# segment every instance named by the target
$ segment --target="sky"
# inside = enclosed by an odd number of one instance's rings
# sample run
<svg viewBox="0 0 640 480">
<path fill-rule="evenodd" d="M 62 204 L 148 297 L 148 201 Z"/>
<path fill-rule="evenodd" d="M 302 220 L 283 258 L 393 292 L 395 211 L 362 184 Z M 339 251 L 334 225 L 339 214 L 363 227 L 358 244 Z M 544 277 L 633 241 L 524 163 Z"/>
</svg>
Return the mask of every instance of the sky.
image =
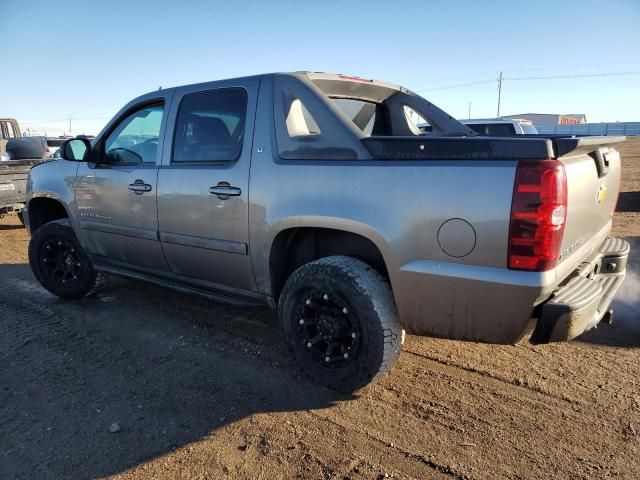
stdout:
<svg viewBox="0 0 640 480">
<path fill-rule="evenodd" d="M 127 101 L 148 91 L 180 85 L 269 72 L 308 70 L 347 74 L 387 81 L 412 89 L 457 118 L 484 118 L 497 116 L 497 76 L 503 71 L 501 114 L 538 113 L 586 113 L 588 121 L 640 121 L 640 0 L 535 0 L 526 2 L 465 0 L 376 1 L 328 0 L 309 2 L 262 1 L 140 0 L 121 1 L 61 0 L 52 1 L 0 0 L 0 38 L 5 39 L 0 68 L 0 117 L 16 117 L 24 129 L 52 135 L 68 133 L 70 116 L 72 133 L 96 134 Z M 580 75 L 584 77 L 547 78 Z"/>
</svg>

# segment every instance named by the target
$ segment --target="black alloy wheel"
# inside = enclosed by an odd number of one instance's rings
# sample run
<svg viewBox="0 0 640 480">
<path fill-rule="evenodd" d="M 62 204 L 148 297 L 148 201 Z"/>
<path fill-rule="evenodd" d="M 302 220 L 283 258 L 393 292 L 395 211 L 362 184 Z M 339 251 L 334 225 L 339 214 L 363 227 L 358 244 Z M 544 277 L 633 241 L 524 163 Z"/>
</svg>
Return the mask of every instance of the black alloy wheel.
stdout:
<svg viewBox="0 0 640 480">
<path fill-rule="evenodd" d="M 29 262 L 34 275 L 46 289 L 55 295 L 64 298 L 81 298 L 93 292 L 103 280 L 103 277 L 96 272 L 91 261 L 81 246 L 68 219 L 60 219 L 45 224 L 35 230 L 29 244 Z"/>
<path fill-rule="evenodd" d="M 299 340 L 313 360 L 326 368 L 342 368 L 352 362 L 358 354 L 360 335 L 359 322 L 345 300 L 334 292 L 325 293 L 318 290 L 313 290 L 300 300 L 295 316 L 296 330 Z"/>
</svg>

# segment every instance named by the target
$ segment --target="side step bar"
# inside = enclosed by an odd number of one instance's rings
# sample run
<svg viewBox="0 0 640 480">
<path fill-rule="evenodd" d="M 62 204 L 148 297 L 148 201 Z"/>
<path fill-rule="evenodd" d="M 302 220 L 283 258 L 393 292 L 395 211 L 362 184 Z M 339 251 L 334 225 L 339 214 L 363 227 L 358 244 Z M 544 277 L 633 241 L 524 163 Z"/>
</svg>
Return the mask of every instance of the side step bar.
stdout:
<svg viewBox="0 0 640 480">
<path fill-rule="evenodd" d="M 273 305 L 269 298 L 265 296 L 256 294 L 251 295 L 243 292 L 218 289 L 219 288 L 195 285 L 189 282 L 171 278 L 167 279 L 141 272 L 128 270 L 108 265 L 98 263 L 94 261 L 94 265 L 97 270 L 102 272 L 143 281 L 151 283 L 184 293 L 194 294 L 205 297 L 218 302 L 236 306 L 250 306 L 254 307 L 258 306 Z"/>
</svg>

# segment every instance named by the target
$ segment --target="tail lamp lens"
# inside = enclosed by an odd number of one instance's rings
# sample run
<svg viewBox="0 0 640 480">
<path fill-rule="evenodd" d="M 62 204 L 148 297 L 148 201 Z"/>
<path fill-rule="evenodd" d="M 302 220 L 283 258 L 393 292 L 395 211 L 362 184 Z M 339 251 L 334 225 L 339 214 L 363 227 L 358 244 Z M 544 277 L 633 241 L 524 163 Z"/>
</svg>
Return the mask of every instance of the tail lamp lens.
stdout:
<svg viewBox="0 0 640 480">
<path fill-rule="evenodd" d="M 534 271 L 544 271 L 556 268 L 565 227 L 567 204 L 567 186 L 564 166 L 558 160 L 546 160 L 544 161 L 520 161 L 517 167 L 512 201 L 508 253 L 508 265 L 510 269 Z"/>
</svg>

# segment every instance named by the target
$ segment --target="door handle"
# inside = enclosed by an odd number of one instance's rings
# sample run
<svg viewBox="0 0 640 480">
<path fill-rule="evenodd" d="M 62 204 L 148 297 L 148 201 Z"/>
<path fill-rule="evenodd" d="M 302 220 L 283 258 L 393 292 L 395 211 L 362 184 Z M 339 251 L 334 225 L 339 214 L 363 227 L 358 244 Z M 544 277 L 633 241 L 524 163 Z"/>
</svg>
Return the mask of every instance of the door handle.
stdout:
<svg viewBox="0 0 640 480">
<path fill-rule="evenodd" d="M 152 190 L 152 186 L 148 184 L 144 183 L 144 181 L 139 179 L 136 179 L 133 184 L 129 184 L 128 189 L 134 192 L 135 194 L 140 195 L 146 192 L 150 192 Z"/>
<path fill-rule="evenodd" d="M 228 182 L 220 182 L 215 186 L 209 187 L 209 193 L 218 196 L 219 199 L 225 200 L 232 196 L 241 196 L 241 188 L 231 186 Z"/>
</svg>

